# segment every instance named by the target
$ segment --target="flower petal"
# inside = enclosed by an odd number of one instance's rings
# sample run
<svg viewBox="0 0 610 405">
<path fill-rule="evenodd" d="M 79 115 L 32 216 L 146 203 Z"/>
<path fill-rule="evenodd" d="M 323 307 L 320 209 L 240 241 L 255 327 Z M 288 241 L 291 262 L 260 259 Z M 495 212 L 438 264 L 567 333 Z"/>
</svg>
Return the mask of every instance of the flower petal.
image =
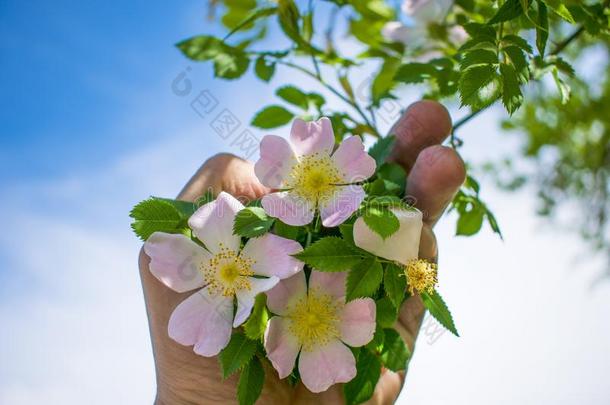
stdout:
<svg viewBox="0 0 610 405">
<path fill-rule="evenodd" d="M 283 191 L 269 194 L 264 196 L 261 201 L 263 208 L 268 215 L 279 219 L 286 224 L 296 226 L 302 226 L 308 224 L 313 220 L 315 207 L 309 202 L 288 191 Z"/>
<path fill-rule="evenodd" d="M 204 280 L 203 275 L 199 268 L 200 264 L 209 260 L 211 254 L 182 234 L 169 234 L 161 232 L 154 232 L 147 240 L 144 245 L 144 250 L 151 260 L 149 267 L 152 274 L 160 281 L 168 287 L 177 292 L 181 293 L 199 288 L 204 285 Z"/>
<path fill-rule="evenodd" d="M 288 141 L 281 137 L 273 135 L 266 135 L 260 143 L 260 158 L 256 163 L 254 167 L 255 174 L 261 183 L 266 186 L 272 188 L 284 188 L 286 178 L 288 177 L 293 167 L 297 164 L 297 160 L 293 150 Z"/>
<path fill-rule="evenodd" d="M 267 355 L 273 366 L 277 370 L 280 380 L 286 377 L 292 372 L 300 347 L 298 341 L 288 330 L 289 320 L 279 316 L 276 316 L 271 318 L 267 325 L 264 337 L 264 344 Z"/>
<path fill-rule="evenodd" d="M 248 277 L 251 284 L 251 290 L 239 290 L 236 292 L 236 296 L 238 304 L 237 311 L 233 324 L 234 328 L 240 325 L 247 319 L 251 312 L 253 307 L 256 295 L 269 290 L 276 286 L 279 281 L 278 277 L 262 278 L 258 278 Z"/>
<path fill-rule="evenodd" d="M 431 22 L 436 22 L 443 19 L 449 10 L 453 3 L 453 0 L 405 0 L 402 5 L 401 8 L 404 13 L 412 17 L 416 25 L 421 26 L 426 26 Z"/>
<path fill-rule="evenodd" d="M 375 160 L 364 150 L 364 146 L 359 136 L 351 136 L 343 141 L 332 155 L 332 159 L 343 176 L 345 183 L 352 183 L 366 180 L 374 174 L 376 166 Z"/>
<path fill-rule="evenodd" d="M 418 259 L 419 244 L 422 226 L 422 213 L 418 210 L 392 209 L 391 211 L 397 216 L 400 226 L 397 232 L 384 240 L 367 226 L 362 218 L 358 218 L 354 224 L 353 233 L 355 244 L 359 247 L 385 259 L 392 260 L 405 264 L 412 259 Z"/>
<path fill-rule="evenodd" d="M 213 253 L 219 252 L 221 245 L 234 251 L 238 251 L 240 244 L 240 237 L 233 234 L 233 229 L 234 219 L 237 212 L 244 208 L 243 204 L 226 192 L 220 192 L 216 200 L 208 203 L 199 208 L 189 219 L 188 223 L 190 227 L 199 240 L 201 240 L 209 251 Z"/>
<path fill-rule="evenodd" d="M 324 346 L 317 348 L 312 351 L 302 351 L 299 360 L 299 371 L 303 384 L 312 392 L 317 393 L 325 391 L 332 385 L 338 383 L 344 383 L 353 379 L 356 375 L 355 359 L 350 349 L 337 339 L 334 339 Z"/>
<path fill-rule="evenodd" d="M 273 276 L 283 279 L 290 277 L 303 269 L 304 263 L 290 256 L 303 250 L 299 242 L 268 233 L 260 237 L 249 239 L 239 256 L 251 258 L 254 262 L 251 267 L 254 273 L 258 275 Z"/>
<path fill-rule="evenodd" d="M 360 347 L 370 342 L 373 338 L 376 327 L 376 306 L 374 301 L 370 298 L 360 298 L 348 302 L 343 309 L 341 316 L 340 325 L 341 340 L 352 347 Z"/>
<path fill-rule="evenodd" d="M 307 291 L 305 276 L 304 272 L 300 271 L 291 277 L 280 281 L 274 288 L 266 292 L 267 296 L 267 307 L 274 313 L 280 315 L 285 315 L 288 307 L 294 302 L 297 301 L 305 296 Z"/>
<path fill-rule="evenodd" d="M 347 272 L 321 272 L 315 270 L 311 272 L 309 280 L 309 290 L 315 289 L 328 294 L 344 302 L 344 298 L 346 293 L 346 280 Z"/>
<path fill-rule="evenodd" d="M 213 296 L 204 288 L 193 294 L 177 306 L 171 315 L 168 327 L 169 336 L 177 342 L 183 345 L 195 345 L 194 350 L 197 354 L 207 357 L 215 356 L 228 344 L 232 330 L 233 308 L 232 299 L 221 295 Z"/>
<path fill-rule="evenodd" d="M 405 44 L 409 44 L 414 37 L 414 28 L 405 26 L 402 22 L 398 21 L 392 21 L 387 23 L 382 27 L 381 32 L 383 38 L 390 42 L 396 42 Z"/>
<path fill-rule="evenodd" d="M 290 140 L 294 149 L 298 156 L 308 155 L 316 153 L 324 153 L 330 155 L 334 146 L 335 140 L 331 122 L 327 117 L 323 117 L 316 121 L 306 122 L 298 118 L 293 121 L 290 136 Z"/>
<path fill-rule="evenodd" d="M 339 225 L 349 218 L 359 207 L 365 196 L 365 192 L 362 186 L 356 185 L 350 185 L 348 186 L 339 186 L 333 197 L 321 204 L 320 209 L 320 213 L 322 220 L 322 224 L 326 227 L 335 227 Z"/>
</svg>

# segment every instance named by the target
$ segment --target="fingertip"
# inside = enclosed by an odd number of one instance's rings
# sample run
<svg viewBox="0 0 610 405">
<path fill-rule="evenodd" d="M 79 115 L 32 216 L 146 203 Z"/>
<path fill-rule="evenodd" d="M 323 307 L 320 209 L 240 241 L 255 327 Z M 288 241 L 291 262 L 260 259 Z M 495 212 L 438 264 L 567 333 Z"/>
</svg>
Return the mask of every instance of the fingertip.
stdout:
<svg viewBox="0 0 610 405">
<path fill-rule="evenodd" d="M 395 148 L 392 155 L 392 159 L 404 165 L 407 170 L 411 168 L 420 152 L 431 145 L 441 144 L 451 132 L 452 124 L 450 115 L 447 109 L 441 104 L 435 101 L 429 100 L 423 100 L 410 105 L 391 131 L 396 137 L 396 141 Z"/>
<path fill-rule="evenodd" d="M 424 221 L 430 224 L 434 224 L 442 214 L 445 208 L 451 201 L 465 180 L 466 174 L 465 164 L 456 151 L 451 148 L 439 145 L 434 145 L 423 150 L 419 155 L 409 175 L 407 185 L 407 195 L 412 198 L 416 206 L 424 213 Z"/>
</svg>

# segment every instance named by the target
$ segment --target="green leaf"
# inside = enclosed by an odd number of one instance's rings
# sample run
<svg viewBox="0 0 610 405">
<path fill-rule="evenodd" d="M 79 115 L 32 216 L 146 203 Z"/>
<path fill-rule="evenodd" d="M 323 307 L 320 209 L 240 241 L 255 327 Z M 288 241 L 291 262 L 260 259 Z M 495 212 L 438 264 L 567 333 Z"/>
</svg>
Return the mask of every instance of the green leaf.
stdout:
<svg viewBox="0 0 610 405">
<path fill-rule="evenodd" d="M 376 301 L 376 321 L 379 326 L 386 328 L 393 327 L 397 319 L 398 314 L 398 310 L 391 301 L 388 297 L 384 297 Z"/>
<path fill-rule="evenodd" d="M 482 66 L 476 66 L 469 69 L 461 76 L 459 83 L 459 88 L 462 105 L 478 106 L 482 103 L 480 102 L 482 90 L 491 83 L 497 76 L 496 69 L 490 65 L 484 65 Z"/>
<path fill-rule="evenodd" d="M 509 44 L 509 45 L 513 45 L 517 47 L 530 54 L 533 53 L 533 49 L 525 39 L 519 36 L 515 35 L 507 35 L 502 38 L 502 41 Z"/>
<path fill-rule="evenodd" d="M 264 56 L 261 56 L 257 58 L 255 65 L 255 72 L 258 78 L 266 82 L 269 82 L 275 72 L 276 64 L 275 62 L 267 62 Z"/>
<path fill-rule="evenodd" d="M 259 397 L 262 391 L 265 375 L 263 367 L 260 361 L 257 357 L 254 357 L 243 369 L 240 375 L 237 390 L 239 405 L 253 405 Z"/>
<path fill-rule="evenodd" d="M 511 115 L 522 105 L 523 98 L 517 74 L 513 66 L 504 63 L 500 65 L 500 70 L 502 78 L 503 87 L 502 96 L 502 102 L 510 115 Z"/>
<path fill-rule="evenodd" d="M 432 295 L 425 292 L 420 292 L 421 298 L 425 306 L 433 317 L 441 323 L 444 327 L 455 335 L 459 337 L 459 335 L 457 331 L 451 314 L 447 306 L 439 293 L 436 290 Z"/>
<path fill-rule="evenodd" d="M 367 258 L 354 265 L 348 274 L 346 284 L 346 301 L 350 301 L 357 298 L 373 296 L 381 284 L 383 273 L 381 264 L 374 258 Z"/>
<path fill-rule="evenodd" d="M 502 49 L 503 52 L 508 56 L 508 60 L 514 67 L 515 72 L 517 75 L 519 82 L 524 83 L 526 82 L 529 76 L 529 73 L 527 69 L 527 65 L 528 63 L 524 52 L 519 48 L 515 46 L 509 46 Z"/>
<path fill-rule="evenodd" d="M 250 316 L 244 325 L 244 330 L 247 337 L 253 340 L 259 340 L 263 337 L 269 317 L 269 314 L 266 308 L 266 294 L 261 293 L 256 296 L 252 312 Z"/>
<path fill-rule="evenodd" d="M 409 63 L 401 66 L 398 70 L 393 80 L 400 82 L 410 84 L 418 83 L 422 83 L 436 76 L 437 72 L 436 68 L 431 64 L 417 63 Z"/>
<path fill-rule="evenodd" d="M 351 405 L 363 403 L 372 397 L 375 388 L 380 376 L 381 370 L 381 363 L 378 357 L 369 351 L 365 349 L 360 351 L 356 364 L 357 374 L 355 378 L 344 385 L 343 389 L 347 405 Z"/>
<path fill-rule="evenodd" d="M 398 371 L 405 370 L 408 362 L 411 356 L 411 352 L 398 332 L 394 329 L 387 328 L 389 329 L 384 329 L 384 340 L 383 349 L 380 358 L 384 366 L 389 369 L 396 372 Z"/>
<path fill-rule="evenodd" d="M 282 237 L 293 240 L 297 240 L 301 229 L 300 227 L 288 225 L 279 220 L 275 220 L 274 232 L 275 234 Z"/>
<path fill-rule="evenodd" d="M 246 207 L 238 212 L 235 218 L 233 229 L 233 233 L 237 235 L 249 238 L 260 236 L 267 232 L 270 229 L 274 222 L 274 218 L 267 216 L 263 208 L 257 207 Z"/>
<path fill-rule="evenodd" d="M 541 0 L 537 0 L 538 8 L 538 13 L 536 21 L 536 46 L 540 55 L 540 56 L 544 57 L 546 46 L 548 40 L 549 32 L 549 27 L 548 12 L 546 4 Z"/>
<path fill-rule="evenodd" d="M 374 104 L 379 102 L 388 92 L 394 86 L 394 78 L 401 64 L 399 59 L 393 58 L 386 58 L 380 70 L 375 77 L 371 85 L 372 101 Z"/>
<path fill-rule="evenodd" d="M 176 46 L 184 55 L 190 59 L 197 61 L 211 60 L 217 55 L 222 52 L 225 46 L 221 40 L 215 37 L 202 35 L 189 38 L 180 42 Z"/>
<path fill-rule="evenodd" d="M 574 24 L 575 20 L 568 8 L 566 6 L 561 0 L 544 0 L 547 6 L 553 10 L 556 14 L 569 23 Z"/>
<path fill-rule="evenodd" d="M 385 338 L 384 329 L 378 324 L 377 324 L 373 338 L 370 342 L 365 345 L 366 348 L 371 351 L 376 352 L 380 351 L 383 347 L 384 339 Z"/>
<path fill-rule="evenodd" d="M 524 11 L 522 4 L 520 0 L 507 0 L 500 8 L 497 12 L 488 23 L 490 25 L 512 20 L 523 15 Z"/>
<path fill-rule="evenodd" d="M 253 357 L 257 349 L 258 343 L 257 341 L 249 339 L 242 333 L 233 333 L 227 346 L 220 353 L 219 357 L 223 378 L 227 378 L 228 377 L 238 370 L 244 367 Z"/>
<path fill-rule="evenodd" d="M 254 126 L 259 128 L 266 129 L 275 128 L 286 124 L 291 121 L 294 116 L 294 114 L 283 107 L 278 105 L 271 105 L 261 110 L 256 114 L 251 123 Z"/>
<path fill-rule="evenodd" d="M 301 17 L 298 8 L 293 0 L 279 0 L 279 7 L 278 20 L 281 28 L 285 35 L 297 44 L 301 45 L 305 42 L 300 33 L 299 21 Z"/>
<path fill-rule="evenodd" d="M 364 252 L 340 238 L 331 236 L 320 239 L 299 253 L 293 256 L 319 271 L 332 272 L 338 272 L 347 270 L 357 265 L 363 261 L 364 256 Z"/>
<path fill-rule="evenodd" d="M 406 285 L 406 278 L 404 274 L 403 268 L 393 263 L 388 263 L 385 265 L 384 282 L 384 287 L 387 295 L 393 303 L 395 307 L 400 308 L 405 295 Z"/>
<path fill-rule="evenodd" d="M 144 241 L 148 239 L 154 232 L 181 233 L 188 228 L 187 222 L 195 207 L 192 203 L 176 201 L 152 197 L 137 204 L 131 211 L 129 215 L 134 220 L 131 226 L 136 235 Z"/>
<path fill-rule="evenodd" d="M 460 63 L 461 68 L 465 70 L 470 67 L 481 65 L 488 65 L 498 63 L 498 55 L 493 51 L 485 49 L 476 49 L 466 52 L 463 58 Z"/>
<path fill-rule="evenodd" d="M 461 235 L 468 236 L 476 234 L 481 229 L 484 217 L 485 211 L 481 204 L 477 204 L 471 205 L 470 210 L 464 210 L 459 212 L 459 217 L 457 222 L 457 226 L 456 235 Z"/>
<path fill-rule="evenodd" d="M 397 231 L 399 230 L 400 224 L 395 214 L 388 209 L 382 208 L 375 206 L 370 206 L 365 209 L 362 217 L 367 226 L 373 231 L 382 237 L 382 239 L 386 239 Z"/>
<path fill-rule="evenodd" d="M 391 152 L 397 138 L 393 135 L 389 135 L 378 139 L 374 145 L 369 149 L 368 154 L 375 159 L 376 164 L 378 168 L 385 163 Z"/>
<path fill-rule="evenodd" d="M 242 51 L 232 51 L 231 52 L 219 53 L 214 59 L 214 70 L 215 76 L 230 80 L 239 78 L 247 71 L 250 60 Z"/>
<path fill-rule="evenodd" d="M 233 28 L 224 38 L 225 41 L 232 35 L 244 27 L 250 25 L 260 18 L 266 17 L 272 15 L 276 13 L 278 9 L 277 7 L 269 7 L 265 8 L 260 8 L 253 11 L 242 21 Z"/>
<path fill-rule="evenodd" d="M 299 107 L 304 110 L 308 110 L 308 98 L 306 94 L 299 89 L 294 86 L 287 85 L 279 88 L 276 91 L 276 95 L 281 98 L 287 102 Z"/>
<path fill-rule="evenodd" d="M 558 73 L 556 69 L 552 70 L 552 75 L 557 87 L 561 97 L 561 100 L 562 104 L 566 104 L 569 101 L 571 93 L 571 89 L 569 85 L 567 84 L 560 78 Z"/>
<path fill-rule="evenodd" d="M 344 223 L 339 225 L 339 228 L 341 235 L 345 241 L 351 244 L 354 244 L 353 230 L 353 226 L 355 226 L 351 223 Z"/>
</svg>

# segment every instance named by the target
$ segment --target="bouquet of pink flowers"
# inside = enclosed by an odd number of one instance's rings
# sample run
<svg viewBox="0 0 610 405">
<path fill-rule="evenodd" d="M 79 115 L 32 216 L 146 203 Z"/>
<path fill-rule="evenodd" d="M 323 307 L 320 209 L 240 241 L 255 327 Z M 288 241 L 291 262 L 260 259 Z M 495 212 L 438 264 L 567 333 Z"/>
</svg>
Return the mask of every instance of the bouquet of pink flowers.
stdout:
<svg viewBox="0 0 610 405">
<path fill-rule="evenodd" d="M 423 215 L 407 202 L 404 195 L 405 172 L 399 165 L 385 162 L 394 141 L 393 136 L 382 138 L 367 152 L 359 135 L 349 136 L 337 145 L 330 119 L 322 118 L 314 123 L 295 119 L 288 140 L 271 134 L 263 138 L 255 173 L 261 183 L 275 191 L 256 201 L 239 201 L 229 193 L 221 192 L 215 197 L 208 193 L 196 203 L 150 197 L 132 209 L 133 229 L 145 242 L 144 251 L 150 258 L 150 271 L 162 283 L 178 293 L 193 293 L 175 308 L 169 321 L 168 334 L 176 343 L 193 347 L 194 352 L 204 357 L 218 356 L 224 377 L 241 371 L 238 394 L 240 404 L 253 404 L 260 394 L 264 379 L 262 362 L 269 361 L 280 377 L 294 383 L 300 381 L 312 392 L 321 392 L 338 383 L 343 383 L 347 403 L 360 403 L 368 399 L 383 367 L 395 371 L 406 369 L 410 356 L 409 349 L 393 326 L 402 303 L 410 295 L 419 294 L 425 306 L 442 325 L 457 335 L 451 315 L 436 289 L 437 269 L 435 264 L 418 257 Z"/>
</svg>

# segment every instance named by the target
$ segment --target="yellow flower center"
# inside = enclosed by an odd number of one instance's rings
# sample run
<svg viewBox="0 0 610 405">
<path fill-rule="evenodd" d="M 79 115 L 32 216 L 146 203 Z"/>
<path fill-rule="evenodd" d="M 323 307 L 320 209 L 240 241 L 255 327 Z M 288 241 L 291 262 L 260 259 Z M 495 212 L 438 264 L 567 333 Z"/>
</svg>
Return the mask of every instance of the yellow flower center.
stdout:
<svg viewBox="0 0 610 405">
<path fill-rule="evenodd" d="M 202 263 L 200 267 L 209 290 L 212 295 L 221 294 L 227 297 L 233 297 L 238 290 L 250 290 L 252 286 L 249 277 L 253 275 L 251 267 L 254 262 L 250 259 L 240 257 L 235 251 L 222 247 L 221 250 L 207 262 Z"/>
<path fill-rule="evenodd" d="M 315 290 L 310 290 L 307 296 L 299 300 L 289 309 L 287 317 L 289 320 L 289 332 L 298 339 L 303 351 L 310 351 L 316 346 L 323 346 L 331 339 L 339 337 L 339 319 L 340 305 L 335 298 L 327 294 L 321 293 Z"/>
<path fill-rule="evenodd" d="M 343 178 L 331 157 L 325 154 L 316 153 L 302 157 L 299 161 L 292 169 L 287 184 L 287 188 L 291 188 L 300 197 L 315 204 L 326 201 L 332 197 L 340 183 L 344 182 Z"/>
<path fill-rule="evenodd" d="M 414 294 L 415 290 L 432 294 L 437 283 L 437 265 L 426 260 L 422 259 L 414 259 L 409 261 L 405 268 L 405 273 L 407 278 L 409 293 Z"/>
</svg>

